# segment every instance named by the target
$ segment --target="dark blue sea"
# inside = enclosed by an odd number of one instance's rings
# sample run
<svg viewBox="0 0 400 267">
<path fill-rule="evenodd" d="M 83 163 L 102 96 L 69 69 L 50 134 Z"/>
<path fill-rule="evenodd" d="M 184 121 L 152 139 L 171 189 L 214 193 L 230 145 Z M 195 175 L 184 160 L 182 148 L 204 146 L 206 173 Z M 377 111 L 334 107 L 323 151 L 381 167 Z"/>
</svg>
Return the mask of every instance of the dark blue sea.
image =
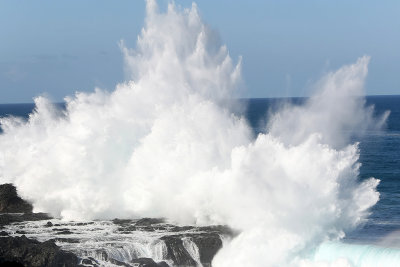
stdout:
<svg viewBox="0 0 400 267">
<path fill-rule="evenodd" d="M 358 140 L 353 140 L 360 142 L 360 161 L 362 165 L 360 171 L 360 179 L 374 177 L 381 180 L 378 189 L 380 193 L 380 201 L 372 209 L 369 221 L 360 227 L 356 231 L 347 234 L 346 238 L 347 242 L 368 243 L 378 244 L 386 237 L 390 236 L 389 242 L 394 246 L 400 247 L 400 232 L 396 233 L 400 228 L 400 96 L 368 96 L 366 99 L 368 105 L 374 105 L 376 114 L 378 115 L 390 110 L 390 115 L 384 128 L 382 131 L 370 131 Z M 262 125 L 268 112 L 278 108 L 283 101 L 292 103 L 298 105 L 304 103 L 305 98 L 287 98 L 285 99 L 246 99 L 240 100 L 247 104 L 247 109 L 245 115 L 256 133 L 261 131 L 260 125 Z M 0 104 L 0 116 L 19 116 L 27 118 L 34 107 L 34 104 Z M 64 104 L 59 104 L 61 108 Z"/>
</svg>

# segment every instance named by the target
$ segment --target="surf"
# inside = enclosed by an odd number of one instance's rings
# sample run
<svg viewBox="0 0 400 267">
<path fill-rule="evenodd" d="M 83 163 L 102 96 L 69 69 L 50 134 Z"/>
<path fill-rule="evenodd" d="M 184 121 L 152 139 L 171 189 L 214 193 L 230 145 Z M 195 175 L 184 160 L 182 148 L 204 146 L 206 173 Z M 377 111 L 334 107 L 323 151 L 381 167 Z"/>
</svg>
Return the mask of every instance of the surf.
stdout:
<svg viewBox="0 0 400 267">
<path fill-rule="evenodd" d="M 358 144 L 351 142 L 352 137 L 362 134 L 366 129 L 380 127 L 387 116 L 375 118 L 372 107 L 365 106 L 364 85 L 368 70 L 369 56 L 363 56 L 353 63 L 326 74 L 315 85 L 314 93 L 303 106 L 283 105 L 264 126 L 265 131 L 255 136 L 246 119 L 232 110 L 239 103 L 234 100 L 242 86 L 241 60 L 232 60 L 226 47 L 215 40 L 213 31 L 201 20 L 196 4 L 186 10 L 170 2 L 166 12 L 159 12 L 156 0 L 147 0 L 147 16 L 135 49 L 128 48 L 121 42 L 129 79 L 110 92 L 97 88 L 91 93 L 80 92 L 65 98 L 65 109 L 60 109 L 43 96 L 35 98 L 35 109 L 26 120 L 12 116 L 0 119 L 3 133 L 0 137 L 0 181 L 13 183 L 23 197 L 33 203 L 35 211 L 46 212 L 64 220 L 82 220 L 149 217 L 164 218 L 175 224 L 209 225 L 214 224 L 226 225 L 240 233 L 226 242 L 213 261 L 214 266 L 288 266 L 311 261 L 310 252 L 327 240 L 339 240 L 367 219 L 371 207 L 379 200 L 378 178 L 359 180 Z"/>
</svg>

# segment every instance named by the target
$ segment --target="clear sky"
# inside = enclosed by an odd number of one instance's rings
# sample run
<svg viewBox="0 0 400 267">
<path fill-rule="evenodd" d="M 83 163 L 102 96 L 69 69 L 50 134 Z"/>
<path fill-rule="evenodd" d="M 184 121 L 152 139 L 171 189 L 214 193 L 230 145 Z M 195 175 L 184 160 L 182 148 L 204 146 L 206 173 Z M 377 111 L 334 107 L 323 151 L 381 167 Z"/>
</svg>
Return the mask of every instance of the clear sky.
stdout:
<svg viewBox="0 0 400 267">
<path fill-rule="evenodd" d="M 280 0 L 227 1 L 197 0 L 197 4 L 204 21 L 218 32 L 235 60 L 241 55 L 243 59 L 243 74 L 247 88 L 246 97 L 306 96 L 310 91 L 310 85 L 324 73 L 345 64 L 354 62 L 359 56 L 368 55 L 372 56 L 367 83 L 367 94 L 400 94 L 400 1 L 396 0 Z M 115 84 L 124 80 L 122 55 L 118 43 L 123 38 L 129 47 L 134 47 L 136 38 L 143 24 L 146 3 L 141 0 L 0 0 L 0 103 L 31 102 L 34 96 L 46 94 L 55 101 L 61 101 L 65 95 L 71 95 L 76 91 L 93 91 L 94 87 L 112 90 Z M 175 0 L 177 4 L 188 7 L 193 1 Z M 160 5 L 165 6 L 167 0 L 159 0 Z"/>
</svg>

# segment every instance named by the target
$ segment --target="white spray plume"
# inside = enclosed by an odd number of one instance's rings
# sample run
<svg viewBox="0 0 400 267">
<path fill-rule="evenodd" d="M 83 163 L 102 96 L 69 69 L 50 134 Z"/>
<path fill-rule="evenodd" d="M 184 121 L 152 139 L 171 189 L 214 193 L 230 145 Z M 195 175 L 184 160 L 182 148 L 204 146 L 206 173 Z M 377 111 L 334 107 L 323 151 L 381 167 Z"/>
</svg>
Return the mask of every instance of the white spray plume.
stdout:
<svg viewBox="0 0 400 267">
<path fill-rule="evenodd" d="M 365 219 L 369 208 L 377 202 L 379 195 L 376 191 L 378 180 L 372 178 L 358 183 L 358 145 L 346 145 L 348 135 L 344 130 L 357 131 L 366 122 L 373 121 L 371 112 L 359 98 L 367 70 L 367 57 L 326 76 L 318 86 L 322 89 L 303 107 L 289 107 L 276 115 L 269 125 L 270 133 L 258 135 L 255 141 L 245 119 L 234 115 L 219 101 L 232 96 L 240 83 L 240 64 L 234 65 L 225 47 L 215 42 L 214 35 L 203 23 L 194 4 L 191 9 L 181 9 L 170 3 L 166 13 L 159 13 L 156 2 L 149 0 L 147 4 L 147 18 L 135 51 L 122 46 L 131 81 L 118 85 L 111 94 L 97 89 L 92 93 L 79 93 L 66 99 L 66 111 L 59 111 L 44 98 L 35 98 L 36 108 L 26 122 L 16 118 L 3 118 L 1 122 L 4 132 L 0 137 L 0 183 L 11 182 L 16 185 L 20 194 L 33 202 L 36 211 L 43 211 L 67 219 L 121 218 L 150 216 L 167 218 L 178 223 L 225 224 L 241 232 L 216 255 L 213 265 L 218 266 L 274 266 L 315 264 L 309 260 L 312 249 L 325 240 L 339 239 Z M 331 264 L 347 264 L 343 259 Z"/>
<path fill-rule="evenodd" d="M 350 138 L 362 134 L 368 129 L 380 129 L 389 114 L 385 113 L 381 118 L 374 119 L 373 114 L 373 107 L 365 107 L 364 88 L 364 83 L 368 70 L 368 63 L 371 57 L 365 56 L 358 59 L 356 63 L 351 65 L 345 66 L 335 72 L 328 73 L 315 85 L 316 91 L 313 96 L 308 99 L 304 105 L 296 107 L 289 106 L 273 116 L 268 126 L 269 133 L 279 137 L 283 142 L 290 144 L 298 144 L 304 141 L 310 134 L 315 133 L 321 134 L 322 142 L 341 148 L 349 143 Z"/>
</svg>

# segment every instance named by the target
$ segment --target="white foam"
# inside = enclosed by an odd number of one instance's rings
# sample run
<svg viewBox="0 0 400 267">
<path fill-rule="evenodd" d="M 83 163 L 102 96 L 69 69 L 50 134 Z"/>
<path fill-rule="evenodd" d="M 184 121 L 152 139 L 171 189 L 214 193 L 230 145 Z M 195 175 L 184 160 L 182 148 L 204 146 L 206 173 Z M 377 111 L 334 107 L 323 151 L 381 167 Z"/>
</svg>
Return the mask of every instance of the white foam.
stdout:
<svg viewBox="0 0 400 267">
<path fill-rule="evenodd" d="M 268 133 L 257 136 L 255 140 L 245 119 L 232 114 L 224 100 L 232 98 L 240 84 L 240 63 L 234 64 L 225 47 L 216 42 L 213 33 L 200 19 L 195 3 L 190 9 L 182 9 L 170 3 L 166 13 L 158 13 L 156 1 L 148 0 L 146 21 L 134 51 L 121 44 L 131 81 L 117 85 L 113 93 L 97 89 L 92 93 L 79 93 L 66 99 L 66 111 L 57 111 L 46 98 L 35 98 L 36 108 L 26 123 L 10 118 L 2 120 L 4 132 L 0 137 L 0 182 L 13 182 L 23 197 L 33 202 L 35 211 L 43 211 L 65 219 L 93 219 L 145 217 L 164 217 L 179 223 L 225 224 L 242 232 L 224 247 L 215 259 L 214 266 L 286 266 L 301 258 L 307 258 L 310 251 L 323 241 L 338 239 L 367 218 L 369 208 L 378 201 L 379 195 L 376 191 L 378 180 L 372 179 L 358 182 L 358 144 L 349 144 L 348 138 L 364 131 L 365 127 L 378 124 L 372 117 L 372 110 L 365 107 L 361 97 L 369 58 L 363 56 L 357 62 L 325 75 L 316 86 L 316 94 L 303 107 L 286 107 L 275 115 L 268 125 Z"/>
<path fill-rule="evenodd" d="M 151 231 L 129 230 L 121 230 L 119 226 L 110 221 L 74 222 L 56 219 L 50 220 L 15 223 L 10 225 L 5 226 L 4 230 L 9 234 L 13 236 L 20 236 L 23 234 L 29 238 L 33 238 L 43 242 L 51 239 L 55 239 L 56 244 L 65 250 L 71 251 L 80 257 L 93 257 L 106 266 L 114 266 L 109 259 L 111 258 L 123 262 L 129 262 L 133 259 L 142 258 L 151 258 L 157 262 L 164 261 L 168 263 L 172 266 L 173 262 L 167 258 L 167 249 L 165 243 L 159 238 L 171 235 L 192 233 L 193 231 L 200 232 L 195 229 L 186 231 L 172 232 L 163 229 Z M 52 226 L 47 226 L 48 221 L 52 222 Z M 132 222 L 126 227 L 135 225 Z M 69 232 L 61 233 L 66 230 Z M 163 228 L 168 229 L 168 227 Z"/>
</svg>

